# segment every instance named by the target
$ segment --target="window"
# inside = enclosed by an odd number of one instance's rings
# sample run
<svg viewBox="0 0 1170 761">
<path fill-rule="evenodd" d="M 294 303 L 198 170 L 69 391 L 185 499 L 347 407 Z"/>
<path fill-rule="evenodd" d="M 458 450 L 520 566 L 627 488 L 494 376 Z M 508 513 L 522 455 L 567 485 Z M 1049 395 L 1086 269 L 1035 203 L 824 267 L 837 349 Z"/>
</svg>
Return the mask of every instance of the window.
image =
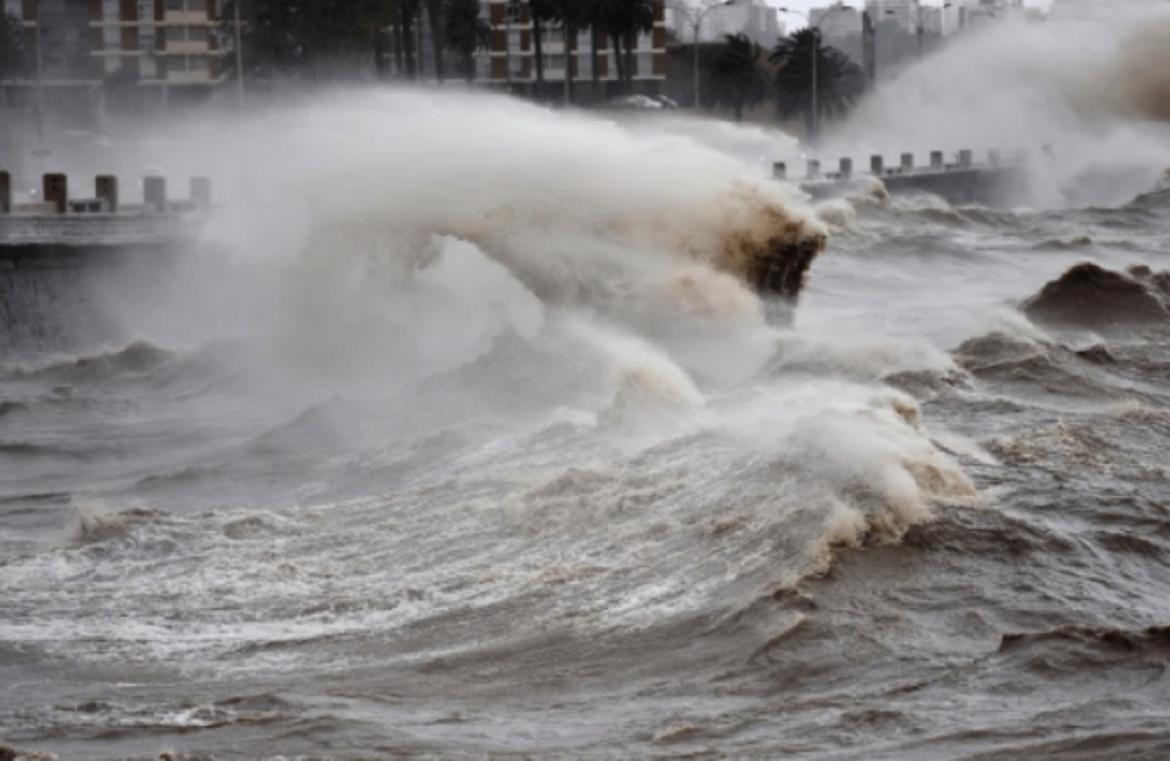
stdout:
<svg viewBox="0 0 1170 761">
<path fill-rule="evenodd" d="M 209 39 L 209 28 L 200 26 L 176 26 L 166 26 L 166 38 L 169 43 L 181 43 L 186 42 L 207 43 Z"/>
<path fill-rule="evenodd" d="M 636 76 L 645 77 L 650 77 L 654 75 L 653 67 L 654 61 L 654 53 L 637 53 L 637 71 Z"/>
</svg>

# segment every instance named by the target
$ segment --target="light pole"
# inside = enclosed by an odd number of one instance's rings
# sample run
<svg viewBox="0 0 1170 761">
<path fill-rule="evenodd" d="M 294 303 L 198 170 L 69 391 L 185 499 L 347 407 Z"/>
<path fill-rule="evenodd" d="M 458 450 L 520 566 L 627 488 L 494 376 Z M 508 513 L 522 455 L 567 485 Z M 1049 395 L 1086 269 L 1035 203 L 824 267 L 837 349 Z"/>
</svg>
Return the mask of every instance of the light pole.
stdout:
<svg viewBox="0 0 1170 761">
<path fill-rule="evenodd" d="M 818 70 L 819 66 L 820 32 L 819 25 L 835 11 L 856 10 L 851 6 L 840 3 L 829 8 L 821 15 L 815 24 L 809 15 L 800 11 L 783 7 L 779 8 L 780 12 L 798 15 L 804 18 L 813 34 L 811 70 L 811 78 L 812 82 L 811 101 L 810 139 L 815 140 L 819 135 L 820 127 Z"/>
<path fill-rule="evenodd" d="M 234 16 L 234 35 L 237 91 L 238 106 L 242 110 L 244 105 L 245 97 L 245 92 L 243 76 L 243 47 L 241 25 L 241 4 L 243 0 L 235 0 L 233 4 Z"/>
<path fill-rule="evenodd" d="M 736 0 L 723 0 L 722 2 L 698 8 L 693 8 L 689 6 L 672 4 L 668 5 L 677 11 L 687 14 L 690 18 L 692 29 L 693 64 L 693 91 L 694 107 L 697 111 L 700 107 L 700 74 L 699 41 L 702 23 L 707 14 L 715 10 L 735 4 Z"/>
<path fill-rule="evenodd" d="M 35 89 L 35 112 L 38 135 L 38 151 L 43 151 L 43 145 L 45 137 L 45 118 L 44 95 L 42 39 L 43 10 L 38 3 L 35 7 L 36 14 L 34 23 Z"/>
</svg>

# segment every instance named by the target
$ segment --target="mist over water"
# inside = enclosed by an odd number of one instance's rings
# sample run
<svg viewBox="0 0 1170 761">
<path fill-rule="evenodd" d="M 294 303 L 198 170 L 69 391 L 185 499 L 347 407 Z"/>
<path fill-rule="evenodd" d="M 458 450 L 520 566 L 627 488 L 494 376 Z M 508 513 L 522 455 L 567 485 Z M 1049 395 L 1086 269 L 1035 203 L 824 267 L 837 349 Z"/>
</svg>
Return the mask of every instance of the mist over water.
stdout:
<svg viewBox="0 0 1170 761">
<path fill-rule="evenodd" d="M 884 153 L 891 162 L 900 152 L 913 151 L 921 163 L 929 150 L 942 150 L 952 158 L 962 148 L 969 148 L 985 159 L 988 151 L 1023 152 L 1028 158 L 1033 204 L 1039 207 L 1118 205 L 1147 190 L 1170 164 L 1170 117 L 1166 111 L 1170 96 L 1170 18 L 1163 2 L 1131 0 L 1122 2 L 1057 4 L 1043 24 L 1015 18 L 977 28 L 879 88 L 843 126 L 832 131 L 821 154 L 825 156 Z"/>
<path fill-rule="evenodd" d="M 501 98 L 457 92 L 340 90 L 241 115 L 170 125 L 165 142 L 126 153 L 120 171 L 146 166 L 216 178 L 217 208 L 189 253 L 94 285 L 107 337 L 80 347 L 33 342 L 0 357 L 0 684 L 0 743 L 85 759 L 156 757 L 160 751 L 217 758 L 533 755 L 544 758 L 686 756 L 912 759 L 1163 758 L 1170 749 L 1165 727 L 1170 521 L 1170 329 L 1158 308 L 1170 309 L 1170 199 L 1154 188 L 1168 155 L 1156 97 L 1109 103 L 1086 95 L 1141 55 L 1161 53 L 1155 42 L 1118 48 L 1126 34 L 1159 35 L 1157 6 L 1135 4 L 1105 20 L 1078 16 L 971 36 L 906 73 L 836 131 L 827 150 L 927 150 L 944 134 L 955 148 L 1052 142 L 1060 168 L 1035 168 L 1033 209 L 997 210 L 870 194 L 814 205 L 793 186 L 768 180 L 768 163 L 800 149 L 791 138 L 762 129 L 670 117 L 659 122 L 558 112 Z M 760 254 L 795 244 L 819 252 L 795 299 L 757 291 Z"/>
</svg>

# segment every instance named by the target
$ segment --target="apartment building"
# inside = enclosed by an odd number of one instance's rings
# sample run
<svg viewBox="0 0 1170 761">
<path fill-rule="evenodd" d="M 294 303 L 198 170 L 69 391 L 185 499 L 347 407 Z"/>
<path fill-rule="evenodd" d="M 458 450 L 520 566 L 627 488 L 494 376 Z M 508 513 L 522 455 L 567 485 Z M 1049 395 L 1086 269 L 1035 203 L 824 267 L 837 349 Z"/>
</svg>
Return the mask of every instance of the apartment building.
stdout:
<svg viewBox="0 0 1170 761">
<path fill-rule="evenodd" d="M 481 15 L 491 28 L 491 48 L 477 53 L 477 81 L 491 86 L 516 91 L 533 92 L 537 82 L 533 21 L 527 0 L 481 0 Z M 566 62 L 572 72 L 575 99 L 593 101 L 603 98 L 608 85 L 618 80 L 618 63 L 610 40 L 601 32 L 591 41 L 591 29 L 582 29 L 570 40 L 567 57 L 564 31 L 561 25 L 544 22 L 540 25 L 544 80 L 551 87 L 566 80 Z M 653 31 L 638 34 L 634 40 L 632 77 L 637 93 L 660 94 L 667 72 L 665 2 L 655 2 Z M 594 74 L 594 41 L 596 45 L 597 70 Z M 601 85 L 595 92 L 593 85 L 595 79 Z"/>
<path fill-rule="evenodd" d="M 227 51 L 221 41 L 220 0 L 3 0 L 4 11 L 18 19 L 23 30 L 23 61 L 20 78 L 7 83 L 7 87 L 26 88 L 38 87 L 45 91 L 94 90 L 138 89 L 156 94 L 165 101 L 186 94 L 198 99 L 223 80 Z"/>
</svg>

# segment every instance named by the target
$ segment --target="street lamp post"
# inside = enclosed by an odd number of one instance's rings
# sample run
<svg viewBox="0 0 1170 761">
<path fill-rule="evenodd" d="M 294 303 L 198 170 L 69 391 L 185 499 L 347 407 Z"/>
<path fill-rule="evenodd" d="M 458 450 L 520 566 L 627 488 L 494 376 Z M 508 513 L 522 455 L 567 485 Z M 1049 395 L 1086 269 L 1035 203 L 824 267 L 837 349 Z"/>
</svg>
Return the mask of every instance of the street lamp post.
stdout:
<svg viewBox="0 0 1170 761">
<path fill-rule="evenodd" d="M 35 65 L 35 112 L 38 136 L 38 150 L 43 150 L 43 144 L 45 137 L 44 77 L 43 68 L 42 37 L 43 11 L 39 4 L 36 6 L 34 47 Z"/>
<path fill-rule="evenodd" d="M 241 19 L 241 6 L 242 0 L 236 0 L 233 4 L 234 42 L 235 49 L 236 81 L 238 106 L 242 110 L 245 100 L 245 92 L 243 76 L 243 49 Z"/>
<path fill-rule="evenodd" d="M 686 14 L 690 17 L 692 32 L 693 62 L 693 91 L 694 107 L 697 111 L 700 107 L 700 72 L 699 41 L 702 23 L 707 14 L 715 10 L 734 5 L 737 0 L 724 0 L 716 4 L 698 8 L 694 8 L 672 4 L 669 7 Z"/>
<path fill-rule="evenodd" d="M 822 14 L 815 24 L 809 15 L 803 12 L 789 8 L 781 7 L 780 12 L 798 15 L 804 18 L 813 32 L 811 71 L 812 86 L 811 101 L 810 138 L 814 140 L 819 137 L 820 127 L 819 98 L 819 67 L 820 33 L 819 25 L 835 11 L 854 10 L 852 6 L 841 4 L 831 6 Z"/>
</svg>

